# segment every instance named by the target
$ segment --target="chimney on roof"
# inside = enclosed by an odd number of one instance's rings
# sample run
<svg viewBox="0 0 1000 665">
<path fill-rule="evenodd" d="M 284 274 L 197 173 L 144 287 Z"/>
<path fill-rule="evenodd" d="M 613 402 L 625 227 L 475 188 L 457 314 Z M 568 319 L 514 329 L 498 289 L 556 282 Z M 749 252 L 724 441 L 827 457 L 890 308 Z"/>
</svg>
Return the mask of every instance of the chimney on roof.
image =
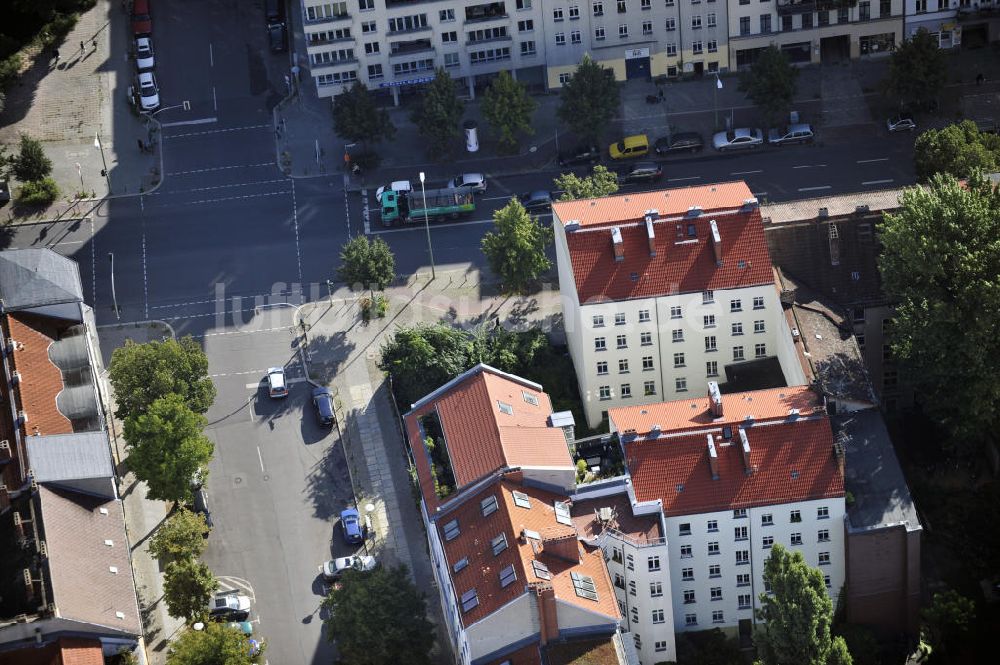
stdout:
<svg viewBox="0 0 1000 665">
<path fill-rule="evenodd" d="M 743 428 L 739 428 L 739 436 L 741 444 L 741 449 L 745 475 L 752 475 L 754 470 L 750 458 L 750 446 L 746 432 Z"/>
<path fill-rule="evenodd" d="M 616 262 L 620 262 L 624 260 L 624 251 L 621 231 L 619 227 L 613 227 L 611 230 L 611 234 L 613 245 L 614 255 L 614 259 Z"/>
<path fill-rule="evenodd" d="M 540 642 L 542 646 L 558 638 L 559 632 L 557 609 L 554 588 L 551 583 L 543 583 L 535 586 L 540 628 Z"/>
<path fill-rule="evenodd" d="M 716 265 L 721 267 L 722 263 L 722 258 L 721 237 L 716 220 L 711 220 L 710 225 L 714 254 Z"/>
<path fill-rule="evenodd" d="M 828 207 L 820 207 L 818 210 L 818 219 L 825 219 L 829 218 L 829 212 Z"/>
<path fill-rule="evenodd" d="M 843 444 L 839 442 L 834 442 L 834 452 L 840 475 L 844 477 L 845 469 L 845 450 Z"/>
<path fill-rule="evenodd" d="M 717 451 L 712 434 L 707 434 L 707 441 L 709 461 L 712 478 L 714 480 L 719 480 L 718 457 Z"/>
<path fill-rule="evenodd" d="M 709 407 L 713 418 L 718 418 L 723 416 L 723 405 L 721 396 L 721 392 L 717 381 L 710 381 L 708 384 L 708 389 Z"/>
<path fill-rule="evenodd" d="M 650 257 L 656 257 L 655 240 L 655 236 L 653 224 L 654 216 L 648 213 L 656 211 L 647 211 L 645 218 L 645 222 L 649 252 Z"/>
<path fill-rule="evenodd" d="M 571 527 L 551 528 L 542 533 L 542 553 L 573 563 L 580 563 L 580 554 L 576 531 Z"/>
<path fill-rule="evenodd" d="M 756 197 L 752 197 L 743 201 L 741 208 L 741 212 L 748 212 L 759 208 L 759 201 Z"/>
<path fill-rule="evenodd" d="M 580 220 L 567 220 L 564 224 L 564 230 L 567 232 L 574 232 L 580 229 Z"/>
<path fill-rule="evenodd" d="M 839 233 L 836 223 L 830 223 L 828 230 L 828 236 L 830 253 L 831 265 L 834 266 L 838 266 L 840 262 L 839 259 L 840 254 Z"/>
</svg>

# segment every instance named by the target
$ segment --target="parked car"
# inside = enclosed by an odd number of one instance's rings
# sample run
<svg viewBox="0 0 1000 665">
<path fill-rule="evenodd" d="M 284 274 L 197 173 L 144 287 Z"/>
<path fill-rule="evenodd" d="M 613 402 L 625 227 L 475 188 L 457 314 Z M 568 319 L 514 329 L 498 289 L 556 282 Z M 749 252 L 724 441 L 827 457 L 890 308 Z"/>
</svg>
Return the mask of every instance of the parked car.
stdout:
<svg viewBox="0 0 1000 665">
<path fill-rule="evenodd" d="M 245 636 L 251 636 L 253 633 L 253 624 L 248 621 L 232 621 L 227 624 L 229 628 L 240 630 Z"/>
<path fill-rule="evenodd" d="M 283 398 L 288 396 L 288 390 L 286 382 L 284 367 L 272 367 L 267 370 L 267 381 L 269 398 Z"/>
<path fill-rule="evenodd" d="M 657 140 L 654 145 L 655 152 L 662 155 L 667 154 L 674 154 L 682 152 L 686 152 L 695 153 L 703 149 L 704 143 L 702 136 L 696 132 L 677 132 L 668 137 L 662 137 Z"/>
<path fill-rule="evenodd" d="M 451 186 L 457 189 L 467 189 L 479 194 L 487 192 L 487 183 L 483 174 L 479 173 L 466 173 L 458 176 L 453 179 Z"/>
<path fill-rule="evenodd" d="M 210 531 L 214 526 L 208 502 L 207 493 L 204 488 L 200 488 L 194 491 L 194 499 L 193 504 L 194 512 L 201 514 L 204 518 L 207 525 Z M 207 537 L 207 532 L 204 536 Z"/>
<path fill-rule="evenodd" d="M 135 53 L 136 67 L 139 72 L 149 71 L 153 69 L 155 65 L 153 47 L 152 42 L 150 37 L 140 37 L 135 40 Z"/>
<path fill-rule="evenodd" d="M 631 168 L 622 170 L 618 174 L 618 180 L 620 184 L 631 184 L 657 181 L 663 176 L 662 169 L 658 164 L 651 162 L 637 162 Z"/>
<path fill-rule="evenodd" d="M 399 181 L 395 181 L 377 188 L 375 196 L 377 202 L 381 203 L 381 198 L 384 191 L 388 190 L 403 193 L 408 192 L 412 190 L 411 182 L 407 180 L 403 180 Z"/>
<path fill-rule="evenodd" d="M 363 538 L 358 511 L 352 508 L 348 508 L 341 512 L 340 517 L 344 540 L 349 544 L 358 544 L 362 542 Z"/>
<path fill-rule="evenodd" d="M 251 605 L 250 597 L 236 593 L 223 593 L 217 594 L 209 601 L 208 608 L 210 618 L 217 620 L 232 621 L 243 621 L 248 618 Z"/>
<path fill-rule="evenodd" d="M 715 134 L 713 138 L 713 146 L 716 150 L 723 151 L 760 147 L 763 143 L 763 135 L 762 130 L 758 129 L 744 128 L 739 128 L 725 132 L 720 132 Z"/>
<path fill-rule="evenodd" d="M 610 157 L 617 160 L 635 158 L 645 156 L 649 150 L 649 144 L 648 137 L 644 134 L 638 134 L 625 137 L 620 141 L 611 145 L 609 148 Z"/>
<path fill-rule="evenodd" d="M 888 119 L 886 125 L 889 132 L 913 131 L 917 128 L 916 124 L 912 118 L 908 113 L 901 113 Z"/>
<path fill-rule="evenodd" d="M 526 210 L 530 212 L 547 212 L 551 210 L 553 198 L 551 192 L 544 190 L 539 190 L 520 195 L 519 200 Z"/>
<path fill-rule="evenodd" d="M 596 164 L 600 161 L 601 155 L 600 149 L 596 146 L 588 144 L 581 144 L 567 151 L 561 152 L 558 157 L 559 165 L 564 167 L 585 164 Z"/>
<path fill-rule="evenodd" d="M 132 28 L 134 36 L 147 36 L 151 34 L 152 30 L 152 26 L 150 4 L 150 0 L 133 0 L 132 6 L 131 21 Z"/>
<path fill-rule="evenodd" d="M 815 136 L 810 124 L 793 124 L 788 126 L 782 130 L 775 128 L 770 129 L 768 135 L 768 143 L 774 145 L 781 145 L 812 142 Z"/>
<path fill-rule="evenodd" d="M 334 406 L 331 391 L 327 388 L 323 387 L 313 388 L 312 395 L 312 399 L 316 410 L 317 416 L 320 426 L 327 427 L 332 426 L 334 419 Z"/>
<path fill-rule="evenodd" d="M 159 108 L 160 104 L 158 92 L 158 87 L 153 72 L 146 71 L 138 74 L 134 85 L 130 90 L 139 107 L 142 112 L 152 112 Z"/>
<path fill-rule="evenodd" d="M 378 565 L 376 559 L 371 556 L 364 555 L 360 556 L 351 556 L 339 558 L 325 562 L 322 566 L 322 572 L 323 576 L 326 581 L 337 581 L 347 569 L 354 569 L 363 572 L 368 572 L 374 570 Z"/>
<path fill-rule="evenodd" d="M 11 200 L 11 196 L 8 181 L 0 178 L 0 205 L 3 205 Z"/>
<path fill-rule="evenodd" d="M 270 23 L 267 27 L 270 50 L 274 53 L 279 53 L 287 51 L 288 44 L 287 37 L 287 28 L 285 23 Z"/>
</svg>

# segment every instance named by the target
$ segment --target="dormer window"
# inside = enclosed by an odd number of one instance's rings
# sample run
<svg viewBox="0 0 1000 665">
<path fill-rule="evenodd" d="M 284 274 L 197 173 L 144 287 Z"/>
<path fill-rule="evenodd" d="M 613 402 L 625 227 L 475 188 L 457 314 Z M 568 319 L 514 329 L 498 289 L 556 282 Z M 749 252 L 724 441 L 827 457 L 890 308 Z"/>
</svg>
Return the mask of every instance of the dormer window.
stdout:
<svg viewBox="0 0 1000 665">
<path fill-rule="evenodd" d="M 513 415 L 513 409 L 511 405 L 504 402 L 498 401 L 498 407 L 500 412 L 509 415 Z"/>
<path fill-rule="evenodd" d="M 481 510 L 484 517 L 488 516 L 496 512 L 498 507 L 497 500 L 495 495 L 492 495 L 481 501 Z"/>
</svg>

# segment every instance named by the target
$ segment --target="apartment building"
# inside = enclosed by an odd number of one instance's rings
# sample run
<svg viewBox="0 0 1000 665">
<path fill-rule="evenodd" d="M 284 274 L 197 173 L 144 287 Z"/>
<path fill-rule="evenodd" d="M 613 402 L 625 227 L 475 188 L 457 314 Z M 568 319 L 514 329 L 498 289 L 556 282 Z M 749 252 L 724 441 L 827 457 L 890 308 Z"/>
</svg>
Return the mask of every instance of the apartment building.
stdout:
<svg viewBox="0 0 1000 665">
<path fill-rule="evenodd" d="M 805 381 L 782 313 L 757 201 L 743 181 L 553 204 L 556 253 L 567 341 L 574 363 L 588 424 L 595 427 L 609 408 L 682 398 L 711 379 L 725 384 L 758 361 L 776 358 L 786 383 L 799 384 Z"/>
<path fill-rule="evenodd" d="M 123 508 L 118 492 L 98 380 L 102 368 L 92 309 L 85 304 L 77 264 L 46 248 L 0 251 L 0 318 L 3 376 L 0 382 L 0 552 L 4 573 L 0 581 L 0 662 L 103 662 L 123 648 L 134 649 L 143 631 L 134 582 Z"/>
<path fill-rule="evenodd" d="M 835 599 L 845 581 L 845 504 L 843 448 L 834 444 L 833 432 L 821 398 L 809 387 L 799 386 L 724 395 L 710 382 L 707 397 L 610 409 L 611 430 L 620 435 L 636 506 L 658 505 L 663 512 L 668 559 L 644 562 L 668 574 L 676 632 L 721 628 L 745 638 L 751 634 L 760 595 L 769 591 L 762 578 L 764 564 L 775 542 L 802 554 L 808 563 L 821 569 L 830 596 Z"/>
<path fill-rule="evenodd" d="M 637 663 L 621 636 L 621 616 L 600 548 L 582 541 L 573 525 L 568 497 L 575 483 L 575 472 L 566 429 L 572 426 L 572 416 L 553 414 L 549 398 L 539 385 L 480 364 L 418 401 L 404 417 L 408 440 L 414 457 L 422 498 L 421 505 L 444 616 L 457 660 L 465 665 L 521 663 L 563 662 L 558 655 L 590 648 L 600 652 L 599 663 Z"/>
<path fill-rule="evenodd" d="M 729 67 L 735 69 L 751 66 L 760 51 L 773 45 L 782 50 L 793 63 L 827 63 L 869 56 L 887 55 L 904 37 L 904 1 L 912 4 L 914 0 L 740 0 L 729 0 Z"/>
<path fill-rule="evenodd" d="M 962 39 L 962 26 L 958 23 L 957 18 L 960 4 L 959 0 L 904 0 L 905 8 L 905 37 L 910 38 L 920 30 L 926 30 L 937 42 L 942 50 L 960 46 Z M 964 6 L 971 7 L 971 1 L 966 1 Z"/>
<path fill-rule="evenodd" d="M 585 53 L 614 71 L 617 81 L 716 71 L 727 68 L 727 2 L 712 0 L 507 0 L 459 3 L 447 0 L 416 2 L 409 0 L 302 0 L 301 9 L 307 44 L 308 66 L 321 97 L 332 97 L 359 79 L 371 89 L 391 95 L 395 104 L 431 80 L 437 67 L 445 67 L 472 98 L 502 70 L 531 86 L 542 89 L 559 88 L 568 80 Z"/>
</svg>

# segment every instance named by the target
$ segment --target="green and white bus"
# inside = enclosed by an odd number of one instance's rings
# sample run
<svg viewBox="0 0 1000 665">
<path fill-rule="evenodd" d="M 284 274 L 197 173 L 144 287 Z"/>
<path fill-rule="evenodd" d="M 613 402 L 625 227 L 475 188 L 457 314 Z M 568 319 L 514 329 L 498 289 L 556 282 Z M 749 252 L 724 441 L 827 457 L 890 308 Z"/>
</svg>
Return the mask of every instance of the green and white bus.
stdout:
<svg viewBox="0 0 1000 665">
<path fill-rule="evenodd" d="M 450 188 L 428 189 L 424 193 L 418 190 L 406 192 L 386 189 L 381 196 L 381 213 L 383 225 L 389 226 L 400 223 L 419 223 L 425 219 L 434 220 L 445 218 L 457 218 L 461 215 L 469 214 L 475 211 L 476 207 L 473 191 Z M 426 210 L 423 204 L 426 197 Z"/>
</svg>

